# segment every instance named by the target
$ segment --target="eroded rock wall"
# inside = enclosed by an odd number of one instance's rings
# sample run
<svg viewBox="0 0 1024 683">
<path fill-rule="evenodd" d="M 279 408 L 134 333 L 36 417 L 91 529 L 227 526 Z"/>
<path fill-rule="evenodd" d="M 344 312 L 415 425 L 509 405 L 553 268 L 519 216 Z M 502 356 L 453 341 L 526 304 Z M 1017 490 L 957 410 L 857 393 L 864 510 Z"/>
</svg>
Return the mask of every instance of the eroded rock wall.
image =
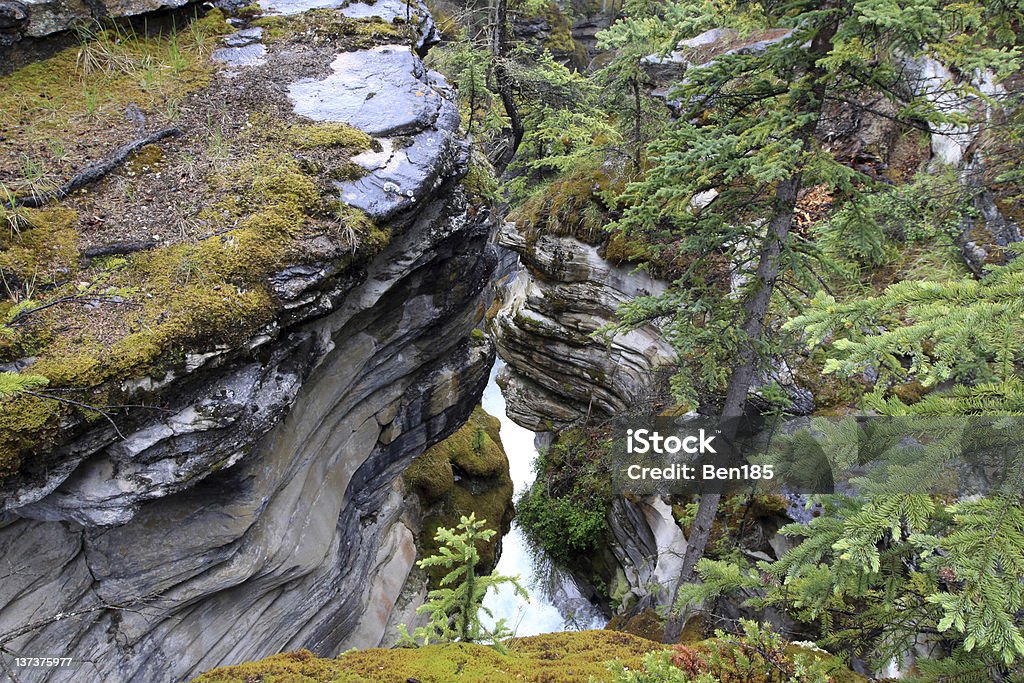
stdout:
<svg viewBox="0 0 1024 683">
<path fill-rule="evenodd" d="M 599 249 L 570 236 L 543 234 L 526 236 L 509 222 L 499 232 L 500 244 L 518 254 L 521 264 L 495 322 L 498 353 L 507 363 L 499 379 L 504 391 L 509 417 L 523 426 L 542 434 L 537 443 L 542 450 L 550 441 L 550 433 L 589 419 L 598 421 L 652 400 L 674 353 L 655 326 L 649 325 L 628 333 L 596 337 L 594 333 L 616 320 L 617 308 L 634 297 L 663 292 L 666 284 L 627 265 L 616 266 L 603 259 Z M 668 506 L 657 497 L 640 499 L 616 498 L 607 516 L 607 533 L 598 552 L 574 568 L 582 588 L 606 606 L 625 611 L 643 602 L 645 606 L 668 603 L 687 543 Z M 597 582 L 607 587 L 603 595 L 595 588 Z"/>
<path fill-rule="evenodd" d="M 139 382 L 147 395 L 160 394 L 165 410 L 122 425 L 122 434 L 102 419 L 86 430 L 79 425 L 50 470 L 3 484 L 0 551 L 6 566 L 0 588 L 0 635 L 10 652 L 75 658 L 75 668 L 19 671 L 21 681 L 183 681 L 204 670 L 302 647 L 329 657 L 347 648 L 379 645 L 389 624 L 416 602 L 403 588 L 415 560 L 416 514 L 409 510 L 398 476 L 419 454 L 457 429 L 479 401 L 495 354 L 491 343 L 471 334 L 490 302 L 490 281 L 496 261 L 488 223 L 468 218 L 460 180 L 467 170 L 466 144 L 458 138 L 458 117 L 441 78 L 426 71 L 407 45 L 367 51 L 409 75 L 395 94 L 380 88 L 398 117 L 421 101 L 433 111 L 400 130 L 413 141 L 383 163 L 364 159 L 367 176 L 339 190 L 391 230 L 392 240 L 371 262 L 340 270 L 329 261 L 285 269 L 273 279 L 275 295 L 284 303 L 277 319 L 243 346 L 189 355 L 180 372 Z M 383 150 L 392 149 L 393 127 L 345 113 L 336 119 L 307 111 L 314 118 L 345 121 L 379 137 Z"/>
<path fill-rule="evenodd" d="M 508 364 L 499 379 L 505 391 L 509 416 L 520 425 L 537 432 L 556 430 L 584 417 L 616 414 L 655 392 L 659 368 L 668 364 L 675 355 L 670 346 L 652 325 L 631 332 L 595 337 L 596 331 L 615 321 L 618 307 L 635 297 L 663 292 L 666 284 L 630 267 L 613 265 L 602 258 L 597 248 L 571 236 L 543 235 L 529 240 L 509 222 L 499 232 L 499 244 L 517 253 L 522 264 L 507 296 L 508 301 L 496 316 L 496 339 L 500 355 Z"/>
</svg>

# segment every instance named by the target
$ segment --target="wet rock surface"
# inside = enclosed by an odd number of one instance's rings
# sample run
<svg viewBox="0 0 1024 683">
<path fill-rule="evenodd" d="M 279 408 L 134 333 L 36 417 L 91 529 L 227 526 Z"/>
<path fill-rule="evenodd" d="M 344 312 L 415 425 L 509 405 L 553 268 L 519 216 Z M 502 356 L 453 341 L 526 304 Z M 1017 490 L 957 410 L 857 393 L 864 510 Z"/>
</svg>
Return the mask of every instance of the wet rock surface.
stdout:
<svg viewBox="0 0 1024 683">
<path fill-rule="evenodd" d="M 216 61 L 220 62 L 228 66 L 236 67 L 249 66 L 257 66 L 265 63 L 266 49 L 264 45 L 257 43 L 252 43 L 216 49 L 213 53 L 212 58 Z"/>
<path fill-rule="evenodd" d="M 468 160 L 468 145 L 458 136 L 459 117 L 451 89 L 439 74 L 427 70 L 420 59 L 405 46 L 385 45 L 371 50 L 340 54 L 331 65 L 332 74 L 323 80 L 307 79 L 289 85 L 289 95 L 297 113 L 319 121 L 344 122 L 380 138 L 380 151 L 369 151 L 352 159 L 368 173 L 357 180 L 337 183 L 343 201 L 364 211 L 376 220 L 387 220 L 404 211 L 415 210 L 416 198 L 432 191 L 437 184 Z"/>
<path fill-rule="evenodd" d="M 331 64 L 332 74 L 324 79 L 304 79 L 290 85 L 288 89 L 296 113 L 318 121 L 342 121 L 377 136 L 390 136 L 414 133 L 434 124 L 442 108 L 443 96 L 429 83 L 423 63 L 404 45 L 385 45 L 364 51 L 341 53 Z"/>
</svg>

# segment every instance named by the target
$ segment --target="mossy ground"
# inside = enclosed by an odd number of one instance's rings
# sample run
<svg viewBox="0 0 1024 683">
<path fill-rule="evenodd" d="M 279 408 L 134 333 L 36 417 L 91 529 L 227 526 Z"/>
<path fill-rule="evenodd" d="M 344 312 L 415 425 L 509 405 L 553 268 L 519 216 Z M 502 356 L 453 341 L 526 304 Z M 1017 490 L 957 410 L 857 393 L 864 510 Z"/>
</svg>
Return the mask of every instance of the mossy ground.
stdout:
<svg viewBox="0 0 1024 683">
<path fill-rule="evenodd" d="M 263 16 L 253 20 L 252 25 L 264 29 L 266 40 L 270 42 L 290 42 L 304 44 L 329 44 L 343 50 L 366 49 L 382 42 L 413 43 L 416 37 L 413 25 L 419 18 L 413 13 L 410 24 L 398 22 L 368 21 L 349 19 L 330 9 L 319 9 L 288 17 L 277 15 Z"/>
<path fill-rule="evenodd" d="M 419 542 L 421 557 L 434 555 L 440 549 L 433 537 L 439 527 L 451 528 L 457 525 L 461 516 L 475 513 L 477 519 L 487 520 L 487 528 L 498 532 L 492 539 L 478 548 L 482 567 L 488 570 L 494 566 L 497 544 L 511 523 L 513 486 L 509 473 L 509 464 L 500 439 L 500 422 L 477 406 L 466 424 L 450 437 L 434 446 L 418 458 L 403 475 L 407 487 L 420 495 L 428 511 L 423 521 L 423 528 Z M 441 568 L 429 574 L 435 585 L 445 573 Z"/>
<path fill-rule="evenodd" d="M 507 641 L 509 654 L 503 655 L 488 646 L 460 643 L 405 649 L 371 649 L 347 653 L 336 659 L 317 658 L 307 651 L 280 654 L 255 662 L 216 669 L 201 676 L 193 683 L 409 683 L 501 683 L 517 681 L 536 683 L 595 683 L 615 680 L 608 664 L 616 661 L 631 670 L 643 670 L 643 658 L 645 654 L 666 651 L 668 647 L 656 641 L 625 633 L 605 630 L 551 633 Z M 850 671 L 838 659 L 824 652 L 787 644 L 786 659 L 797 656 L 824 661 L 835 683 L 863 683 L 866 679 Z M 712 639 L 684 648 L 670 651 L 680 668 L 696 664 L 700 667 L 711 652 L 725 653 L 720 659 L 727 661 L 729 648 L 736 647 L 735 643 Z M 765 679 L 722 669 L 715 669 L 722 681 L 760 681 Z"/>
<path fill-rule="evenodd" d="M 0 182 L 6 191 L 17 193 L 44 190 L 58 184 L 87 163 L 103 156 L 112 147 L 137 137 L 137 122 L 125 117 L 125 108 L 131 105 L 141 113 L 152 131 L 170 123 L 186 95 L 210 84 L 213 72 L 209 57 L 219 37 L 233 30 L 218 9 L 178 30 L 157 35 L 147 35 L 112 26 L 85 36 L 80 44 L 0 78 L 0 129 L 5 151 L 0 157 Z"/>
<path fill-rule="evenodd" d="M 374 257 L 388 242 L 391 233 L 340 202 L 333 180 L 354 175 L 351 157 L 377 145 L 368 135 L 345 125 L 299 120 L 275 79 L 293 76 L 252 70 L 231 80 L 219 75 L 209 56 L 222 35 L 234 30 L 216 10 L 174 31 L 150 36 L 114 29 L 98 32 L 78 46 L 0 78 L 0 126 L 5 148 L 0 160 L 1 199 L 48 191 L 140 134 L 139 121 L 150 131 L 173 124 L 184 133 L 145 147 L 100 181 L 42 209 L 0 208 L 0 364 L 33 358 L 23 372 L 47 377 L 49 399 L 27 396 L 5 399 L 0 416 L 0 478 L 45 467 L 47 451 L 56 443 L 62 419 L 73 413 L 86 420 L 101 419 L 102 413 L 70 402 L 98 407 L 144 402 L 128 392 L 126 380 L 163 376 L 181 366 L 187 353 L 239 345 L 270 323 L 282 308 L 268 282 L 283 266 L 316 262 L 339 272 Z M 388 24 L 345 21 L 334 28 L 351 31 L 353 45 L 397 38 Z M 85 250 L 112 245 L 141 244 L 126 254 L 87 259 Z"/>
<path fill-rule="evenodd" d="M 355 651 L 334 659 L 318 659 L 307 653 L 291 653 L 274 656 L 258 662 L 214 670 L 196 679 L 196 683 L 314 683 L 354 683 L 358 682 L 405 683 L 411 679 L 426 683 L 492 683 L 518 681 L 537 683 L 583 683 L 612 680 L 605 663 L 617 660 L 631 667 L 639 666 L 643 654 L 664 648 L 660 644 L 628 634 L 605 631 L 586 631 L 567 633 L 555 633 L 511 640 L 509 644 L 509 655 L 503 655 L 488 646 L 460 643 L 405 649 Z"/>
</svg>

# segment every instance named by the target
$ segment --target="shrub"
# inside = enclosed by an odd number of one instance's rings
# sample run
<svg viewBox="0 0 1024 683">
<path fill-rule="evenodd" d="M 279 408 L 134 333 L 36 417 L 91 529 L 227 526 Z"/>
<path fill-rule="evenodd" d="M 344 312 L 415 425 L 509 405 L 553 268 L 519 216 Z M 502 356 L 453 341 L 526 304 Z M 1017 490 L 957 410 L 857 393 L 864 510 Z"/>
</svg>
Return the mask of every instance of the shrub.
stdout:
<svg viewBox="0 0 1024 683">
<path fill-rule="evenodd" d="M 536 460 L 537 479 L 517 502 L 517 519 L 527 538 L 534 546 L 543 549 L 557 565 L 568 566 L 576 555 L 587 553 L 599 545 L 607 529 L 606 518 L 612 499 L 607 457 L 610 442 L 603 431 L 574 429 L 562 433 L 550 449 Z"/>
</svg>

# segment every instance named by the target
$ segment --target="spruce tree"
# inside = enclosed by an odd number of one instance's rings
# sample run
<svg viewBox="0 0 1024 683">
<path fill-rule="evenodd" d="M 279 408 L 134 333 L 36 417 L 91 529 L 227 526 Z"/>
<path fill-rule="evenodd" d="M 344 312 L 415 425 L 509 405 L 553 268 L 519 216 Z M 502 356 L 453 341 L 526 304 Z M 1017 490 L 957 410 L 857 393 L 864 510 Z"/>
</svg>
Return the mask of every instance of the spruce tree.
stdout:
<svg viewBox="0 0 1024 683">
<path fill-rule="evenodd" d="M 430 614 L 429 624 L 414 631 L 413 637 L 426 645 L 432 641 L 445 642 L 489 642 L 501 649 L 500 640 L 511 635 L 503 619 L 498 621 L 492 629 L 486 628 L 480 618 L 481 612 L 493 617 L 490 610 L 483 606 L 484 597 L 490 588 L 510 583 L 517 594 L 528 597 L 516 578 L 497 575 L 481 575 L 476 572 L 480 558 L 477 544 L 488 541 L 496 532 L 485 527 L 486 520 L 477 520 L 472 512 L 469 517 L 463 516 L 455 529 L 441 527 L 436 531 L 435 540 L 441 544 L 438 554 L 422 559 L 417 563 L 420 568 L 439 566 L 450 570 L 440 581 L 441 587 L 430 592 L 426 603 L 418 608 L 416 612 Z"/>
<path fill-rule="evenodd" d="M 720 409 L 727 431 L 741 414 L 754 378 L 769 356 L 765 333 L 770 307 L 781 280 L 800 281 L 810 270 L 801 241 L 791 237 L 796 206 L 805 190 L 818 186 L 849 200 L 878 188 L 876 180 L 834 158 L 816 134 L 825 106 L 836 101 L 856 108 L 859 94 L 869 88 L 893 100 L 908 128 L 935 127 L 964 122 L 963 113 L 944 110 L 930 94 L 900 87 L 899 77 L 907 60 L 919 56 L 937 57 L 952 68 L 969 72 L 986 67 L 1004 76 L 1018 66 L 1016 50 L 1003 50 L 1000 41 L 1015 41 L 1014 24 L 1020 13 L 1016 5 L 924 0 L 908 4 L 878 0 L 746 5 L 725 13 L 717 3 L 673 2 L 662 14 L 681 28 L 673 40 L 692 37 L 711 22 L 739 30 L 735 48 L 718 51 L 710 60 L 687 70 L 682 84 L 669 96 L 679 103 L 679 117 L 651 147 L 651 168 L 622 195 L 623 217 L 614 227 L 638 241 L 668 235 L 690 265 L 668 296 L 638 302 L 626 318 L 627 325 L 668 314 L 674 321 L 668 325 L 683 351 L 692 351 L 693 328 L 721 329 L 716 358 L 725 358 L 729 372 L 715 372 L 711 363 L 690 362 L 675 384 L 687 397 L 715 390 L 725 394 Z M 717 495 L 704 495 L 692 526 L 680 584 L 692 581 L 694 565 L 703 554 L 718 505 Z M 944 86 L 959 95 L 980 95 L 966 80 Z M 666 640 L 676 640 L 683 624 L 677 614 L 666 627 Z"/>
</svg>

